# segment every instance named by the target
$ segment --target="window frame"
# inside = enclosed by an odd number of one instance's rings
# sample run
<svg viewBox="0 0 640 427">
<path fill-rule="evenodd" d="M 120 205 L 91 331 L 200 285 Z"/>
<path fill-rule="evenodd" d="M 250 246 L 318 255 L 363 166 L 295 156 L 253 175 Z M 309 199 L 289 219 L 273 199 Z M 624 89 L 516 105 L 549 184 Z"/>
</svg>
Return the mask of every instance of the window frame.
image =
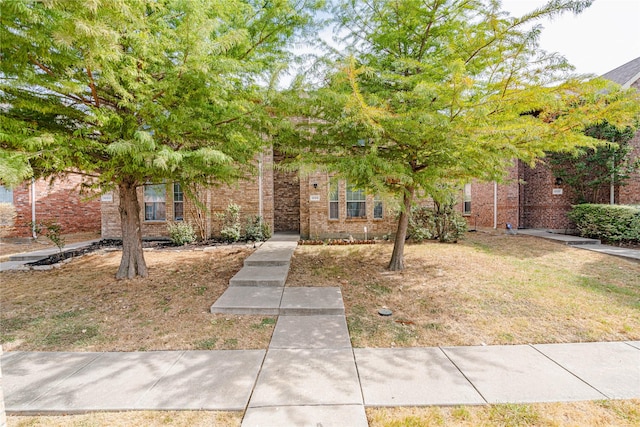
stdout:
<svg viewBox="0 0 640 427">
<path fill-rule="evenodd" d="M 471 215 L 472 211 L 472 196 L 471 183 L 466 183 L 465 185 L 464 183 L 463 194 L 463 215 Z"/>
<path fill-rule="evenodd" d="M 339 180 L 335 178 L 330 178 L 328 188 L 328 220 L 339 220 L 340 214 L 339 205 Z"/>
<path fill-rule="evenodd" d="M 148 183 L 143 185 L 144 222 L 166 222 L 166 211 L 167 189 L 166 184 L 154 184 Z M 163 200 L 152 200 L 152 198 L 158 197 L 163 195 Z M 156 194 L 151 194 L 147 190 L 154 190 L 154 193 L 158 190 Z M 149 211 L 151 214 L 151 219 L 148 215 Z"/>
<path fill-rule="evenodd" d="M 13 189 L 5 187 L 4 185 L 0 185 L 0 203 L 8 203 L 12 205 L 14 205 L 14 196 Z"/>
<path fill-rule="evenodd" d="M 365 191 L 361 189 L 357 189 L 354 185 L 347 183 L 345 191 L 346 195 L 346 203 L 347 219 L 367 219 L 366 204 L 366 195 Z M 352 215 L 352 212 L 360 213 L 360 215 Z M 360 197 L 358 198 L 353 198 L 354 194 Z M 355 205 L 359 206 L 354 210 L 353 206 Z"/>
<path fill-rule="evenodd" d="M 174 182 L 172 187 L 173 191 L 173 221 L 184 221 L 184 193 L 179 182 Z M 177 214 L 179 210 L 181 214 L 179 217 Z"/>
<path fill-rule="evenodd" d="M 382 198 L 377 193 L 374 197 L 373 202 L 373 219 L 376 220 L 380 220 L 384 219 L 384 204 Z"/>
</svg>

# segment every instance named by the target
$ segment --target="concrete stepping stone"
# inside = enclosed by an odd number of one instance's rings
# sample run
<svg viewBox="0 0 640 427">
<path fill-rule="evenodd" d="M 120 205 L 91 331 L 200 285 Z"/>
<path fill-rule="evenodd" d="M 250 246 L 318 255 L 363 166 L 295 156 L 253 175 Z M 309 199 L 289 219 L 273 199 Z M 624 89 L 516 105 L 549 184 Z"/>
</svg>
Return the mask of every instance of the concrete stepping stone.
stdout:
<svg viewBox="0 0 640 427">
<path fill-rule="evenodd" d="M 279 316 L 269 347 L 275 349 L 294 349 L 351 348 L 351 344 L 346 321 L 344 315 L 318 315 L 314 316 Z"/>
<path fill-rule="evenodd" d="M 368 425 L 364 406 L 360 405 L 325 405 L 323 406 L 288 406 L 253 408 L 249 408 L 246 412 L 241 427 L 289 426 L 330 427 L 367 427 Z"/>
<path fill-rule="evenodd" d="M 289 267 L 288 265 L 279 265 L 277 266 L 254 266 L 244 267 L 232 277 L 228 286 L 272 287 L 283 287 L 287 278 Z"/>
<path fill-rule="evenodd" d="M 488 403 L 520 403 L 595 400 L 605 399 L 605 396 L 530 346 L 526 345 L 515 345 L 511 346 L 484 346 L 443 348 L 442 350 L 473 385 Z"/>
<path fill-rule="evenodd" d="M 603 342 L 598 343 L 546 344 L 533 346 L 539 351 L 611 399 L 635 399 L 640 398 L 640 350 L 621 342 Z"/>
<path fill-rule="evenodd" d="M 254 287 L 236 286 L 234 287 L 229 287 L 211 307 L 211 313 L 241 314 L 252 315 L 262 315 L 275 316 L 279 314 L 279 308 L 284 288 L 280 287 Z"/>
<path fill-rule="evenodd" d="M 439 348 L 382 348 L 378 349 L 353 349 L 361 383 L 365 405 L 380 407 L 403 406 L 444 405 L 473 405 L 487 403 Z"/>
<path fill-rule="evenodd" d="M 248 407 L 257 408 L 266 407 L 320 405 L 362 405 L 362 395 L 352 351 L 351 349 L 269 349 L 265 359 Z"/>
<path fill-rule="evenodd" d="M 292 255 L 295 250 L 296 246 L 284 242 L 284 246 L 277 244 L 272 244 L 266 243 L 244 260 L 244 267 L 252 267 L 289 266 Z"/>
<path fill-rule="evenodd" d="M 284 291 L 280 308 L 280 315 L 292 315 L 296 316 L 307 315 L 344 315 L 344 305 L 340 288 L 338 287 L 287 287 Z"/>
</svg>

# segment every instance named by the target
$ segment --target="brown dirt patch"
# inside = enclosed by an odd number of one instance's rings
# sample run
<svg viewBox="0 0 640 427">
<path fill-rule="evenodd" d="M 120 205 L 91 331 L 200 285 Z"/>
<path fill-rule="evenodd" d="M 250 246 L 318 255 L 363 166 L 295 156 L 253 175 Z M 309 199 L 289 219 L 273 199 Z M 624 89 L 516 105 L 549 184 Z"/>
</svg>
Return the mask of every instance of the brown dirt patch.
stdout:
<svg viewBox="0 0 640 427">
<path fill-rule="evenodd" d="M 358 246 L 302 246 L 296 250 L 287 286 L 341 286 L 353 345 L 357 347 L 476 345 L 635 340 L 640 339 L 640 263 L 569 247 L 529 236 L 469 232 L 466 240 L 454 245 L 431 243 L 407 246 L 405 252 L 406 270 L 395 273 L 385 271 L 393 247 L 389 244 Z M 389 317 L 380 317 L 377 312 L 380 307 L 388 307 L 395 313 Z"/>
<path fill-rule="evenodd" d="M 254 250 L 245 246 L 221 246 L 209 251 L 152 250 L 144 252 L 150 271 L 148 278 L 118 281 L 113 278 L 121 256 L 121 251 L 101 251 L 80 258 L 57 269 L 49 271 L 7 272 L 0 273 L 2 285 L 1 342 L 5 351 L 117 351 L 203 349 L 250 349 L 267 347 L 276 319 L 262 316 L 213 315 L 209 311 L 210 305 L 226 290 L 230 278 L 241 268 L 243 261 Z"/>
</svg>

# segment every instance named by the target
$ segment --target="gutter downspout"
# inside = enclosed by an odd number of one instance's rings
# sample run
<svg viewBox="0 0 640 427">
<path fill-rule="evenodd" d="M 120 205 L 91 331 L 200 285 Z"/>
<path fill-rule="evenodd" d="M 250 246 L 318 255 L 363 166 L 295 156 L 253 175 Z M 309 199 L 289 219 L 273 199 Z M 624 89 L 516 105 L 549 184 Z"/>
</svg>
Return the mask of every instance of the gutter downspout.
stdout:
<svg viewBox="0 0 640 427">
<path fill-rule="evenodd" d="M 498 186 L 496 181 L 494 181 L 494 223 L 493 228 L 497 230 L 498 218 Z"/>
<path fill-rule="evenodd" d="M 35 178 L 32 178 L 31 183 L 31 197 L 32 201 L 31 205 L 32 209 L 32 235 L 33 239 L 37 239 L 36 227 L 36 197 Z"/>
<path fill-rule="evenodd" d="M 258 189 L 259 193 L 259 213 L 260 221 L 262 224 L 263 218 L 263 154 L 261 151 L 259 158 L 259 183 L 258 181 L 259 187 Z"/>
<path fill-rule="evenodd" d="M 611 205 L 615 205 L 615 186 L 614 182 L 615 178 L 615 174 L 613 171 L 611 175 L 610 194 L 610 203 Z"/>
</svg>

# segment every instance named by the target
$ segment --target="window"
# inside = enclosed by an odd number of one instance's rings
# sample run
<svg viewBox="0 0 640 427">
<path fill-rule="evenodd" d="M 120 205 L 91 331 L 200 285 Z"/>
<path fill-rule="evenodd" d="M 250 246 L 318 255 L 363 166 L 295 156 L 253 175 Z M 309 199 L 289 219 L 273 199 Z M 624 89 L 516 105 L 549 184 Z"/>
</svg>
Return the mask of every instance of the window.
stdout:
<svg viewBox="0 0 640 427">
<path fill-rule="evenodd" d="M 144 185 L 144 199 L 145 221 L 166 221 L 166 188 L 165 184 L 153 184 L 151 185 Z"/>
<path fill-rule="evenodd" d="M 331 178 L 329 182 L 329 219 L 339 219 L 339 182 L 337 179 Z"/>
<path fill-rule="evenodd" d="M 373 216 L 374 219 L 382 219 L 383 217 L 383 204 L 382 200 L 379 195 L 375 195 L 373 203 L 374 203 Z"/>
<path fill-rule="evenodd" d="M 463 214 L 465 215 L 470 215 L 471 213 L 471 184 L 465 184 L 464 187 L 464 193 Z"/>
<path fill-rule="evenodd" d="M 173 195 L 174 217 L 174 221 L 184 221 L 184 195 L 182 191 L 181 187 L 179 183 L 173 183 Z"/>
<path fill-rule="evenodd" d="M 347 218 L 366 218 L 366 196 L 363 190 L 356 189 L 353 185 L 348 184 L 346 191 L 347 213 Z"/>
<path fill-rule="evenodd" d="M 0 185 L 0 203 L 6 203 L 13 204 L 13 190 Z"/>
</svg>

